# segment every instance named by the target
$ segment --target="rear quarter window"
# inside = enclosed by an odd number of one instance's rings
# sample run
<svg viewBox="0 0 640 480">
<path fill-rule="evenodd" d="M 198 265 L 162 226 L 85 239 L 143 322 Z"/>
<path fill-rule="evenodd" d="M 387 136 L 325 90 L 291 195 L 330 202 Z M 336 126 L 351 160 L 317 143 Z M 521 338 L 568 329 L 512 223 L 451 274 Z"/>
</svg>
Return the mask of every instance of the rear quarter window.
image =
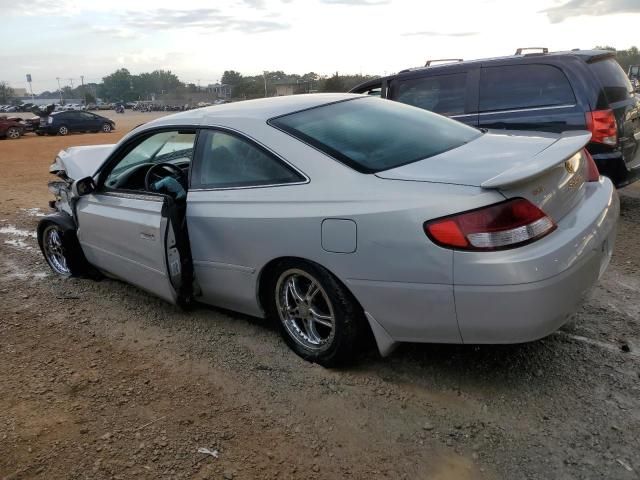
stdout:
<svg viewBox="0 0 640 480">
<path fill-rule="evenodd" d="M 448 116 L 461 114 L 465 113 L 466 85 L 467 73 L 458 73 L 460 74 L 441 75 L 401 80 L 393 83 L 391 89 L 391 99 Z"/>
<path fill-rule="evenodd" d="M 621 67 L 612 57 L 608 59 L 599 61 L 589 64 L 591 69 L 598 79 L 603 89 L 604 94 L 608 102 L 612 103 L 628 99 L 633 94 L 633 88 L 627 76 Z"/>
<path fill-rule="evenodd" d="M 519 65 L 488 67 L 483 67 L 481 72 L 480 85 L 479 110 L 483 112 L 566 105 L 571 105 L 575 103 L 575 97 L 570 84 L 564 73 L 558 68 L 550 65 L 534 64 Z"/>
</svg>

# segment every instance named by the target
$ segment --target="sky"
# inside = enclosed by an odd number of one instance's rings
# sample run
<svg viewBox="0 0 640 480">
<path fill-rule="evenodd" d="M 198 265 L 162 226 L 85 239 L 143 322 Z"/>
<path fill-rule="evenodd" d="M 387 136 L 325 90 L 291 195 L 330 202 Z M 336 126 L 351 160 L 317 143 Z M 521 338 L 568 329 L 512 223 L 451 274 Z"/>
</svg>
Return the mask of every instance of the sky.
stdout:
<svg viewBox="0 0 640 480">
<path fill-rule="evenodd" d="M 110 0 L 106 2 L 91 0 L 31 0 L 27 2 L 0 0 L 3 23 L 0 29 L 0 81 L 6 81 L 13 87 L 27 87 L 25 74 L 32 74 L 34 92 L 57 89 L 57 76 L 62 85 L 78 85 L 82 74 L 85 82 L 99 82 L 103 76 L 123 67 L 134 73 L 163 69 L 176 73 L 182 81 L 204 85 L 217 82 L 225 70 L 236 70 L 246 75 L 254 75 L 266 70 L 283 70 L 289 73 L 389 74 L 405 68 L 423 65 L 427 59 L 448 58 L 472 59 L 513 54 L 517 47 L 548 47 L 551 51 L 610 45 L 622 50 L 639 44 L 640 0 L 234 0 Z"/>
</svg>

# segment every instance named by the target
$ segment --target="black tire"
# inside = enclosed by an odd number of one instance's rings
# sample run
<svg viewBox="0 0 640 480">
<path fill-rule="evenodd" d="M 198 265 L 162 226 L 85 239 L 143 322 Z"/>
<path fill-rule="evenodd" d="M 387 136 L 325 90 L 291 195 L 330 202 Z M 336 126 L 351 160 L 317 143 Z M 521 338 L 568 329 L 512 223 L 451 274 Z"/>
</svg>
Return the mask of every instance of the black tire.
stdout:
<svg viewBox="0 0 640 480">
<path fill-rule="evenodd" d="M 109 133 L 112 131 L 112 127 L 111 124 L 105 122 L 102 126 L 103 127 L 101 129 L 103 133 Z"/>
<path fill-rule="evenodd" d="M 69 134 L 69 130 L 67 126 L 65 125 L 60 125 L 57 130 L 57 134 L 60 135 L 65 136 Z"/>
<path fill-rule="evenodd" d="M 295 260 L 284 260 L 276 266 L 270 278 L 266 279 L 265 306 L 268 316 L 277 322 L 281 335 L 289 347 L 302 358 L 313 363 L 317 363 L 325 367 L 335 367 L 353 361 L 366 343 L 368 332 L 363 310 L 349 291 L 329 272 L 319 265 L 311 262 Z M 333 315 L 333 334 L 327 334 L 328 340 L 319 348 L 311 348 L 305 345 L 305 341 L 296 338 L 295 333 L 291 333 L 291 322 L 286 321 L 279 306 L 279 299 L 282 294 L 283 283 L 288 276 L 296 275 L 296 272 L 303 272 L 317 282 L 322 287 L 321 300 L 325 304 L 325 293 L 330 306 L 326 302 L 325 306 Z M 299 320 L 296 325 L 302 325 L 305 321 Z M 325 329 L 330 330 L 325 326 L 318 326 Z"/>
<path fill-rule="evenodd" d="M 78 277 L 87 276 L 91 270 L 89 265 L 81 249 L 71 218 L 62 214 L 55 214 L 40 221 L 37 231 L 37 237 L 39 246 L 50 268 L 57 274 L 64 277 Z M 57 232 L 60 242 L 59 254 L 64 258 L 64 264 L 66 271 L 60 268 L 62 266 L 56 263 L 48 249 L 46 244 L 49 234 L 53 231 Z"/>
</svg>

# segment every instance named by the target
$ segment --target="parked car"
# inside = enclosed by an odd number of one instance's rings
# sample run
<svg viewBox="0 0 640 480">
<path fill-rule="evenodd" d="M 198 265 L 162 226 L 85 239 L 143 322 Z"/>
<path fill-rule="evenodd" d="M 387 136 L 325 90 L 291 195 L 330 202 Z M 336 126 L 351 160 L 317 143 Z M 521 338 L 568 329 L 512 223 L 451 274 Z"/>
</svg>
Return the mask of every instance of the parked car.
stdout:
<svg viewBox="0 0 640 480">
<path fill-rule="evenodd" d="M 588 147 L 601 173 L 611 178 L 619 188 L 640 178 L 640 100 L 633 93 L 633 88 L 623 70 L 615 60 L 615 53 L 607 50 L 578 50 L 550 53 L 546 52 L 524 54 L 520 48 L 514 56 L 439 64 L 429 61 L 425 67 L 405 70 L 397 74 L 363 83 L 350 91 L 357 93 L 377 94 L 383 97 L 427 109 L 479 128 L 557 132 L 573 130 L 589 130 L 593 135 Z"/>
<path fill-rule="evenodd" d="M 26 118 L 13 116 L 11 117 L 7 117 L 7 119 L 17 122 L 21 125 L 23 134 L 29 132 L 35 132 L 36 129 L 39 128 L 40 118 L 38 117 L 34 117 Z"/>
<path fill-rule="evenodd" d="M 41 220 L 36 234 L 45 258 L 55 273 L 66 276 L 103 271 L 174 303 L 187 304 L 194 300 L 277 321 L 286 343 L 303 358 L 331 366 L 352 356 L 371 331 L 382 354 L 388 354 L 397 342 L 486 343 L 526 342 L 546 336 L 561 326 L 606 268 L 613 248 L 619 203 L 611 180 L 600 176 L 585 146 L 589 140 L 588 132 L 520 134 L 488 133 L 418 108 L 374 98 L 347 94 L 314 94 L 245 101 L 166 116 L 137 127 L 115 145 L 72 147 L 60 152 L 50 170 L 62 179 L 51 184 L 56 212 Z"/>
<path fill-rule="evenodd" d="M 24 130 L 24 125 L 14 119 L 10 119 L 5 116 L 0 116 L 0 138 L 17 139 L 23 134 Z"/>
<path fill-rule="evenodd" d="M 114 106 L 110 103 L 100 103 L 98 104 L 97 105 L 97 110 L 111 110 L 113 107 Z"/>
<path fill-rule="evenodd" d="M 108 133 L 115 129 L 115 122 L 110 119 L 91 112 L 77 111 L 64 111 L 62 112 L 54 112 L 45 117 L 41 117 L 38 133 L 42 134 L 59 135 L 65 135 L 76 132 L 101 132 Z"/>
</svg>

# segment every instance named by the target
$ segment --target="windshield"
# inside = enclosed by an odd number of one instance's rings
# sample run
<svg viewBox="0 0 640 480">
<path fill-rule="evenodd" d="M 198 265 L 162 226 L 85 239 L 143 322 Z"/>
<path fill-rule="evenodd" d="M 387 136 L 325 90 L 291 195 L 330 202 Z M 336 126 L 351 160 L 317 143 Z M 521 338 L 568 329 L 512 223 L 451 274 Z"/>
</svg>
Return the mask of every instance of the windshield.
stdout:
<svg viewBox="0 0 640 480">
<path fill-rule="evenodd" d="M 168 162 L 172 163 L 178 160 L 190 160 L 192 153 L 192 149 L 195 137 L 194 133 L 180 133 L 173 131 L 159 133 L 152 136 L 143 141 L 124 157 L 113 170 L 110 177 L 117 178 L 117 175 L 136 166 L 147 163 L 159 163 Z"/>
<path fill-rule="evenodd" d="M 465 144 L 481 135 L 480 131 L 458 122 L 424 110 L 392 101 L 365 97 L 321 106 L 275 118 L 269 121 L 270 124 L 315 147 L 339 161 L 363 173 L 375 173 L 434 156 Z"/>
</svg>

